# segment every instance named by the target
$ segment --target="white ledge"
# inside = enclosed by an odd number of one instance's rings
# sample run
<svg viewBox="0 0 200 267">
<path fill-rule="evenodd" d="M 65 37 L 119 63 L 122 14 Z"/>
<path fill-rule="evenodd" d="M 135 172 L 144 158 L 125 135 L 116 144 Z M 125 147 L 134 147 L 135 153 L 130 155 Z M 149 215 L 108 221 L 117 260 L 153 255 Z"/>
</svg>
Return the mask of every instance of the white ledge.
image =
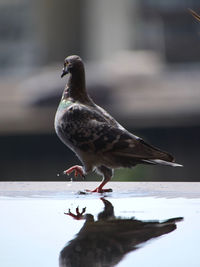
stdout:
<svg viewBox="0 0 200 267">
<path fill-rule="evenodd" d="M 200 198 L 200 182 L 109 182 L 107 187 L 112 188 L 113 192 L 108 194 L 111 196 L 116 197 L 141 196 L 168 197 L 172 198 L 176 197 L 193 198 Z M 41 196 L 50 195 L 50 196 L 54 195 L 59 196 L 59 193 L 67 195 L 68 194 L 75 197 L 77 196 L 77 192 L 86 189 L 94 189 L 100 183 L 96 182 L 88 182 L 82 181 L 84 182 L 0 182 L 0 196 L 8 196 L 12 197 L 19 196 L 26 196 L 26 197 L 34 195 Z M 100 195 L 95 193 L 95 196 Z"/>
</svg>

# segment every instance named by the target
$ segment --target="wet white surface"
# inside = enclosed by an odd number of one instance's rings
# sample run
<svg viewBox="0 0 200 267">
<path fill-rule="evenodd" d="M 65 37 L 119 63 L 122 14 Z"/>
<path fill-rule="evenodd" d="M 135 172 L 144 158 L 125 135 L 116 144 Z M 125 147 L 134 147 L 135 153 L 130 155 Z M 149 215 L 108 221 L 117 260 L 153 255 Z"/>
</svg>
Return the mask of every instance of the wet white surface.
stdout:
<svg viewBox="0 0 200 267">
<path fill-rule="evenodd" d="M 171 197 L 200 198 L 200 182 L 109 182 L 107 187 L 114 189 L 112 194 L 119 193 L 125 194 L 129 193 L 133 195 Z M 85 182 L 87 181 L 79 182 L 72 182 L 66 181 L 68 182 L 0 182 L 0 196 L 6 195 L 13 196 L 20 196 L 41 195 L 52 195 L 61 194 L 67 197 L 73 197 L 78 191 L 82 191 L 85 189 L 94 189 L 100 183 L 96 182 Z"/>
<path fill-rule="evenodd" d="M 98 213 L 103 210 L 103 205 L 99 194 L 87 195 L 78 195 L 76 190 L 60 190 L 60 182 L 56 190 L 52 191 L 53 188 L 46 187 L 46 190 L 37 187 L 31 189 L 29 183 L 29 190 L 26 182 L 20 190 L 19 183 L 15 188 L 9 187 L 6 189 L 1 186 L 0 205 L 1 214 L 0 227 L 1 234 L 0 243 L 0 260 L 1 266 L 6 267 L 16 266 L 25 267 L 47 266 L 49 267 L 58 266 L 58 258 L 60 252 L 67 242 L 74 238 L 84 224 L 83 220 L 77 221 L 63 214 L 70 208 L 74 212 L 77 206 L 81 208 L 86 207 L 86 212 L 93 214 L 96 219 Z M 142 189 L 140 190 L 130 190 L 136 183 L 128 183 L 129 187 L 126 193 L 125 187 L 120 190 L 121 183 L 116 183 L 114 192 L 107 194 L 106 199 L 110 201 L 114 207 L 115 215 L 125 218 L 135 217 L 140 220 L 162 220 L 174 217 L 184 217 L 183 221 L 177 223 L 177 229 L 170 233 L 157 238 L 152 239 L 142 245 L 140 249 L 131 252 L 124 257 L 116 266 L 163 266 L 187 266 L 196 267 L 200 266 L 199 251 L 199 247 L 200 233 L 199 229 L 200 221 L 200 198 L 197 197 L 197 186 L 194 197 L 188 190 L 190 186 L 180 192 L 176 191 L 174 187 L 174 191 L 166 190 L 166 194 L 156 193 L 160 192 L 157 187 L 154 191 Z M 94 184 L 89 183 L 86 185 L 93 188 Z M 168 184 L 163 183 L 166 189 Z M 113 187 L 111 182 L 110 187 Z"/>
</svg>

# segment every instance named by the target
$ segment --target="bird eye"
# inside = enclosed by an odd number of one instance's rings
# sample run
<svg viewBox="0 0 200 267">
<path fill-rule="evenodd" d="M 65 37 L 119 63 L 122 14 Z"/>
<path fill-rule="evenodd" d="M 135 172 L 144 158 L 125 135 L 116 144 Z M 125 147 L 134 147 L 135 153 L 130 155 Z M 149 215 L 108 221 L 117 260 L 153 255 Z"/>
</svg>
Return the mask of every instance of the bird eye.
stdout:
<svg viewBox="0 0 200 267">
<path fill-rule="evenodd" d="M 70 63 L 66 60 L 64 62 L 65 67 L 66 66 Z"/>
</svg>

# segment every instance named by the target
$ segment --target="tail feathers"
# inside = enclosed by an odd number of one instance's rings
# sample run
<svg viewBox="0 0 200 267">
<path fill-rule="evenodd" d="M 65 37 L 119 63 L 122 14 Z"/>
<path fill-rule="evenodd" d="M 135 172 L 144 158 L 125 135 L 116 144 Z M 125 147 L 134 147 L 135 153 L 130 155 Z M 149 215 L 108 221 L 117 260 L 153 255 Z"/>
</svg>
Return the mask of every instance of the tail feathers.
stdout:
<svg viewBox="0 0 200 267">
<path fill-rule="evenodd" d="M 174 162 L 174 157 L 170 154 L 167 152 L 161 150 L 147 143 L 143 140 L 141 138 L 140 143 L 142 146 L 141 150 L 145 152 L 145 156 L 142 157 L 144 158 L 148 158 L 153 160 L 154 159 L 159 159 L 163 161 L 172 162 Z"/>
<path fill-rule="evenodd" d="M 184 218 L 182 217 L 174 217 L 176 218 L 172 218 L 167 220 L 162 221 L 161 225 L 167 225 L 165 224 L 169 225 L 167 224 L 173 224 L 177 222 L 183 221 Z"/>
<path fill-rule="evenodd" d="M 152 164 L 159 164 L 168 166 L 177 167 L 183 167 L 183 165 L 173 162 L 166 161 L 158 159 L 152 159 L 148 160 L 142 160 L 145 162 Z"/>
</svg>

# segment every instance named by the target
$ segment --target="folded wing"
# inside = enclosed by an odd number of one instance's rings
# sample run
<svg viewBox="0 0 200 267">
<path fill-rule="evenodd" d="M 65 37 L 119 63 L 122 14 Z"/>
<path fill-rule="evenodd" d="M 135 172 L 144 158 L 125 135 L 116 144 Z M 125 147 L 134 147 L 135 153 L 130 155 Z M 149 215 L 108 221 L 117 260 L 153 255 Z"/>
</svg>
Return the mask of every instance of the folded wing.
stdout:
<svg viewBox="0 0 200 267">
<path fill-rule="evenodd" d="M 71 108 L 69 110 L 65 115 L 66 117 L 63 121 L 65 122 L 63 130 L 67 137 L 73 145 L 86 152 L 103 153 L 109 157 L 109 156 L 115 160 L 120 163 L 120 161 L 125 165 L 131 166 L 141 162 L 146 163 L 157 164 L 155 163 L 169 162 L 174 163 L 174 158 L 170 154 L 150 145 L 144 141 L 140 138 L 130 133 L 123 128 L 115 121 L 111 118 L 103 116 L 98 110 L 92 109 L 79 105 Z M 161 160 L 156 162 L 155 160 Z"/>
</svg>

